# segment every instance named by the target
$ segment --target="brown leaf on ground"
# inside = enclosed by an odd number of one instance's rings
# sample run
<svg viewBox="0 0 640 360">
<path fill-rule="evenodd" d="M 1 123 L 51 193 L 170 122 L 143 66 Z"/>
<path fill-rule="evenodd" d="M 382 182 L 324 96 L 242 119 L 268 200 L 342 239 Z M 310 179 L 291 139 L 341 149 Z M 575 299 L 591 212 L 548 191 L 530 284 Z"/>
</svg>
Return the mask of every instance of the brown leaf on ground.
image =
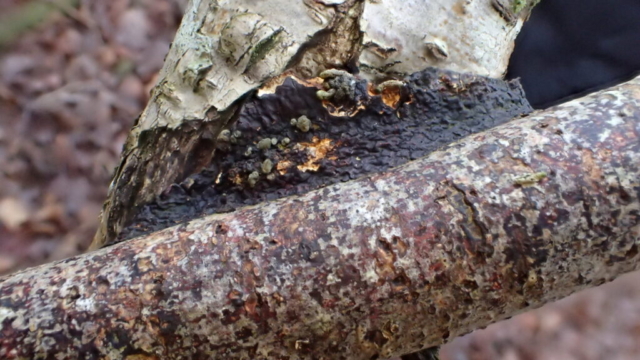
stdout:
<svg viewBox="0 0 640 360">
<path fill-rule="evenodd" d="M 3 170 L 0 174 L 0 275 L 20 268 L 77 254 L 85 249 L 95 230 L 98 214 L 127 132 L 144 105 L 180 20 L 185 0 L 132 1 L 126 0 L 104 1 L 88 0 L 77 9 L 52 10 L 45 21 L 15 41 L 0 54 L 0 166 Z M 34 1 L 0 0 L 2 11 L 21 10 Z"/>
<path fill-rule="evenodd" d="M 454 340 L 442 348 L 441 360 L 587 360 L 636 359 L 640 358 L 640 271 L 623 276 L 611 283 L 581 292 L 555 303 L 549 304 L 537 310 L 523 314 Z"/>
</svg>

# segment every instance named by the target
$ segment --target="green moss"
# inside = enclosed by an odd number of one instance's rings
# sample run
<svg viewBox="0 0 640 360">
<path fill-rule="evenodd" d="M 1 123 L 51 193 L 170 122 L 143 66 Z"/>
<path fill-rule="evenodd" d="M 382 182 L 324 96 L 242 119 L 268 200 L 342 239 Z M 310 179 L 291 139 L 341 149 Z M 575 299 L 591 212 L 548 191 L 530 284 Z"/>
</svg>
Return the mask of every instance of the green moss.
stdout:
<svg viewBox="0 0 640 360">
<path fill-rule="evenodd" d="M 513 12 L 516 14 L 518 14 L 522 11 L 526 9 L 531 9 L 537 5 L 541 0 L 513 0 L 512 4 Z"/>
<path fill-rule="evenodd" d="M 283 29 L 278 29 L 266 38 L 258 42 L 251 50 L 251 54 L 247 65 L 247 69 L 251 68 L 258 62 L 264 59 L 271 50 L 276 47 L 279 42 L 279 35 L 282 33 Z"/>
<path fill-rule="evenodd" d="M 513 12 L 517 14 L 518 13 L 523 10 L 527 3 L 527 1 L 525 0 L 513 0 L 512 7 L 513 5 Z"/>
<path fill-rule="evenodd" d="M 65 0 L 54 2 L 37 1 L 23 2 L 11 9 L 3 9 L 0 12 L 0 49 L 14 41 L 24 33 L 39 26 L 61 10 L 66 13 L 68 9 L 74 9 L 78 6 L 79 0 Z"/>
<path fill-rule="evenodd" d="M 537 183 L 541 181 L 547 177 L 547 173 L 545 172 L 536 172 L 538 173 L 528 174 L 524 174 L 517 176 L 513 178 L 514 183 L 520 185 L 531 185 Z"/>
</svg>

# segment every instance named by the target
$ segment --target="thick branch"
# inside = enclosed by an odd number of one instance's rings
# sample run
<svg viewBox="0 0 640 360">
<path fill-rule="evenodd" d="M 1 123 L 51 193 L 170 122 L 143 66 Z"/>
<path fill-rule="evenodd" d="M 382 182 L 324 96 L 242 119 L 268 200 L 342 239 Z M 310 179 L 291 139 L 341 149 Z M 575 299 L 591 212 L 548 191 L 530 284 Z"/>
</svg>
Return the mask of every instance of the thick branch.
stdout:
<svg viewBox="0 0 640 360">
<path fill-rule="evenodd" d="M 0 358 L 84 358 L 353 359 L 385 358 L 425 348 L 527 309 L 611 279 L 617 275 L 637 268 L 640 237 L 640 124 L 640 77 L 626 84 L 472 136 L 421 159 L 386 173 L 321 189 L 308 194 L 209 217 L 68 260 L 30 269 L 0 280 Z"/>
</svg>

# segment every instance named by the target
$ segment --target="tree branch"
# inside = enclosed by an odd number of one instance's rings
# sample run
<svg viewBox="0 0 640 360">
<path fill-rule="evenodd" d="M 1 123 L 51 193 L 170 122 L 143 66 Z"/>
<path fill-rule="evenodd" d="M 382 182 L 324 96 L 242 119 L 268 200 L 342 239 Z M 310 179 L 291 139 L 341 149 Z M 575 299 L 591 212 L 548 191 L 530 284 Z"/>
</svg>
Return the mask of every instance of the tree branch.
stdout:
<svg viewBox="0 0 640 360">
<path fill-rule="evenodd" d="M 437 0 L 428 1 L 402 0 L 369 1 L 359 0 L 308 0 L 292 2 L 288 0 L 255 1 L 239 0 L 221 2 L 216 0 L 191 0 L 148 104 L 129 134 L 103 209 L 99 228 L 92 245 L 94 249 L 114 242 L 122 229 L 129 225 L 138 208 L 148 203 L 171 186 L 198 172 L 212 160 L 219 134 L 233 122 L 245 99 L 262 86 L 290 75 L 306 80 L 317 76 L 325 69 L 346 69 L 372 81 L 399 79 L 431 66 L 463 73 L 501 77 L 505 72 L 515 39 L 532 8 L 539 0 L 481 0 L 477 1 Z"/>
<path fill-rule="evenodd" d="M 589 286 L 597 285 L 638 267 L 638 244 L 640 240 L 640 77 L 625 84 L 471 136 L 400 168 L 293 197 L 202 219 L 70 259 L 30 269 L 0 279 L 0 357 L 58 359 L 86 358 L 137 359 L 217 358 L 232 359 L 361 359 L 386 358 L 422 349 Z"/>
</svg>

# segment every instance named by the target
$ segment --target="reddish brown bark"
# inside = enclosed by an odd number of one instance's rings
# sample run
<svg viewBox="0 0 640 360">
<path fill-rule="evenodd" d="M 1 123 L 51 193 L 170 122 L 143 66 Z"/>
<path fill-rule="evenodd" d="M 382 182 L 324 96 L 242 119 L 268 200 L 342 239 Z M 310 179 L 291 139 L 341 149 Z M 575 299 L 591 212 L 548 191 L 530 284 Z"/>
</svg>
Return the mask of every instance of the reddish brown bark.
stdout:
<svg viewBox="0 0 640 360">
<path fill-rule="evenodd" d="M 58 359 L 92 358 L 297 359 L 365 359 L 386 358 L 442 343 L 450 338 L 637 268 L 640 221 L 640 78 L 629 83 L 472 136 L 419 160 L 388 172 L 274 202 L 206 218 L 68 260 L 30 269 L 0 280 L 0 357 Z"/>
</svg>

